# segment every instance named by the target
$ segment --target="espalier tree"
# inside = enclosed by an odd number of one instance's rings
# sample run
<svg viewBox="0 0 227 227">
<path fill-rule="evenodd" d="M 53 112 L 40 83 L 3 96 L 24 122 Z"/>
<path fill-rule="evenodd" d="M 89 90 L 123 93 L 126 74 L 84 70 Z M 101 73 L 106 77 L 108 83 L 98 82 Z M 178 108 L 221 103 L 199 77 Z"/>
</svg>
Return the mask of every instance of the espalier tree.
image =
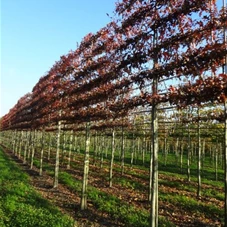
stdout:
<svg viewBox="0 0 227 227">
<path fill-rule="evenodd" d="M 206 121 L 210 121 L 209 125 L 217 121 L 224 124 L 224 133 L 218 138 L 223 140 L 225 183 L 225 218 L 227 218 L 227 116 L 227 88 L 226 57 L 227 53 L 226 42 L 226 10 L 224 6 L 219 10 L 215 1 L 211 0 L 124 0 L 116 4 L 115 15 L 111 22 L 94 34 L 90 33 L 86 35 L 75 51 L 70 52 L 59 59 L 45 76 L 41 77 L 30 93 L 23 96 L 13 108 L 6 115 L 1 118 L 1 132 L 5 139 L 5 145 L 11 147 L 16 155 L 21 156 L 23 151 L 24 162 L 28 161 L 33 168 L 34 157 L 39 153 L 40 167 L 40 175 L 42 174 L 44 150 L 45 144 L 49 144 L 49 158 L 51 150 L 51 144 L 56 143 L 55 156 L 55 169 L 53 187 L 58 187 L 58 180 L 61 157 L 64 161 L 66 150 L 66 140 L 70 145 L 69 151 L 80 145 L 84 147 L 84 163 L 81 196 L 81 210 L 87 209 L 87 194 L 91 144 L 95 155 L 98 151 L 97 138 L 97 133 L 110 135 L 111 141 L 111 157 L 109 173 L 109 185 L 112 186 L 114 153 L 120 149 L 121 169 L 122 176 L 124 172 L 124 163 L 127 141 L 131 138 L 133 150 L 135 147 L 135 141 L 139 135 L 142 140 L 142 156 L 147 146 L 150 154 L 149 164 L 150 174 L 149 179 L 150 227 L 158 226 L 158 153 L 162 138 L 164 152 L 167 156 L 167 140 L 176 139 L 175 150 L 186 147 L 188 154 L 187 173 L 190 181 L 190 160 L 195 145 L 198 158 L 198 198 L 201 192 L 201 162 L 204 146 L 203 137 L 207 137 L 214 142 L 214 135 L 205 135 L 203 127 Z M 204 116 L 204 110 L 209 109 L 209 105 L 219 109 L 220 113 L 214 115 L 208 114 Z M 135 116 L 134 112 L 141 112 L 141 108 L 147 111 L 142 117 Z M 176 112 L 172 117 L 168 111 L 173 108 Z M 181 136 L 188 141 L 187 145 L 181 142 Z M 99 140 L 104 148 L 105 138 Z M 182 123 L 186 126 L 181 134 Z M 120 142 L 116 144 L 116 135 Z M 70 138 L 66 139 L 68 130 Z M 71 152 L 69 152 L 68 160 L 70 160 Z M 130 155 L 134 156 L 134 150 Z M 143 125 L 139 126 L 140 121 Z M 146 142 L 149 137 L 149 143 Z"/>
</svg>

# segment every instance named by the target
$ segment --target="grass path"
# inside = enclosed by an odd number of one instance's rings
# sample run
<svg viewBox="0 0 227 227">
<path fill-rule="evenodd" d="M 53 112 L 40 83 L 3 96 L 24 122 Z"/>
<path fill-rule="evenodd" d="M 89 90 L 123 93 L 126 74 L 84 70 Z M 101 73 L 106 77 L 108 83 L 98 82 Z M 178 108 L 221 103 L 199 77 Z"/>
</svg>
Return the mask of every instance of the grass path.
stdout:
<svg viewBox="0 0 227 227">
<path fill-rule="evenodd" d="M 73 219 L 68 216 L 64 215 L 54 206 L 47 200 L 42 197 L 30 184 L 31 182 L 29 176 L 14 161 L 6 154 L 3 151 L 0 146 L 0 167 L 1 171 L 0 178 L 0 227 L 44 227 L 48 226 L 51 227 L 73 227 L 74 223 Z"/>
<path fill-rule="evenodd" d="M 120 222 L 114 223 L 105 213 L 98 210 L 94 206 L 89 206 L 88 210 L 81 212 L 79 204 L 80 204 L 80 196 L 77 194 L 70 191 L 67 187 L 60 183 L 57 190 L 53 188 L 53 178 L 44 171 L 43 176 L 39 176 L 39 170 L 34 166 L 32 170 L 30 170 L 29 165 L 23 164 L 21 160 L 14 156 L 12 152 L 4 148 L 5 153 L 4 155 L 1 149 L 0 153 L 6 160 L 5 164 L 8 165 L 8 163 L 13 166 L 12 168 L 19 173 L 19 176 L 24 175 L 27 179 L 27 183 L 31 185 L 32 193 L 38 192 L 42 195 L 43 201 L 50 201 L 53 207 L 57 207 L 54 210 L 57 208 L 63 213 L 70 216 L 76 221 L 74 225 L 80 227 L 89 227 L 124 226 Z M 39 225 L 15 225 L 15 227 L 25 227 L 32 226 L 40 227 L 43 225 Z M 56 225 L 58 224 L 50 225 L 46 225 L 43 226 L 54 227 L 64 227 L 64 224 Z M 18 174 L 16 174 L 14 178 L 18 178 Z M 68 223 L 65 227 L 71 227 Z M 1 208 L 0 210 L 0 218 L 1 216 Z M 4 225 L 2 226 L 0 221 L 0 226 L 4 227 Z M 11 227 L 12 225 L 8 225 Z"/>
</svg>

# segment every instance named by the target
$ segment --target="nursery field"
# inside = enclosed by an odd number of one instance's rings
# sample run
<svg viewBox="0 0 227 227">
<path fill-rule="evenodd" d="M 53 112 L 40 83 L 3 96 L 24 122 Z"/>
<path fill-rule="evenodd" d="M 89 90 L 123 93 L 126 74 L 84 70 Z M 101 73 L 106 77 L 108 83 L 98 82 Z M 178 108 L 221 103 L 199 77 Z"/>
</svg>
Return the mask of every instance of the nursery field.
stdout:
<svg viewBox="0 0 227 227">
<path fill-rule="evenodd" d="M 47 226 L 132 227 L 198 226 L 209 227 L 227 227 L 227 28 L 227 12 L 226 1 L 152 0 L 118 0 L 111 21 L 97 31 L 85 35 L 75 49 L 60 57 L 45 74 L 41 76 L 30 92 L 24 94 L 6 114 L 0 118 L 1 172 L 1 192 L 0 226 Z"/>
<path fill-rule="evenodd" d="M 60 165 L 59 180 L 58 188 L 53 188 L 54 174 L 55 150 L 51 150 L 51 155 L 49 161 L 47 161 L 47 152 L 44 152 L 43 169 L 42 177 L 38 174 L 40 165 L 39 152 L 36 152 L 34 158 L 34 165 L 31 170 L 29 164 L 23 164 L 23 151 L 19 159 L 10 149 L 2 147 L 0 151 L 0 163 L 1 167 L 0 182 L 0 194 L 1 198 L 0 215 L 0 226 L 98 226 L 127 226 L 144 227 L 149 226 L 150 201 L 148 201 L 149 173 L 149 158 L 147 153 L 144 160 L 144 164 L 139 158 L 133 166 L 130 165 L 130 158 L 126 156 L 124 173 L 122 175 L 120 159 L 116 156 L 114 166 L 112 187 L 109 187 L 109 170 L 110 154 L 103 155 L 102 159 L 98 158 L 92 163 L 92 158 L 93 152 L 91 151 L 91 163 L 89 167 L 88 198 L 88 207 L 85 211 L 80 209 L 80 203 L 83 173 L 84 151 L 73 153 L 73 157 L 70 168 L 67 168 L 67 160 L 62 160 Z M 174 153 L 169 153 L 167 159 L 160 152 L 159 159 L 159 226 L 222 226 L 224 222 L 224 213 L 223 209 L 224 205 L 224 172 L 220 165 L 216 173 L 213 164 L 208 156 L 203 161 L 203 167 L 201 173 L 202 181 L 201 196 L 197 197 L 197 182 L 196 159 L 191 161 L 191 180 L 188 182 L 186 170 L 186 157 L 183 156 L 183 165 L 181 169 Z"/>
</svg>

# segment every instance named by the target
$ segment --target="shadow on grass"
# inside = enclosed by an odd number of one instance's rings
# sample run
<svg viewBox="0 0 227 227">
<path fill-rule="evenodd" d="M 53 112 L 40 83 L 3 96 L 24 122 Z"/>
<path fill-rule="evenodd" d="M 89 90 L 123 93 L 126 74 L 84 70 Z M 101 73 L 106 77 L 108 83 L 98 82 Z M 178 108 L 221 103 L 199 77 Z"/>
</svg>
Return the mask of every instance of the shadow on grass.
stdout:
<svg viewBox="0 0 227 227">
<path fill-rule="evenodd" d="M 111 226 L 115 227 L 120 226 L 125 226 L 122 222 L 108 215 L 105 211 L 101 211 L 95 207 L 92 203 L 89 203 L 88 209 L 81 211 L 80 204 L 75 204 L 77 203 L 72 202 L 71 198 L 67 198 L 68 195 L 58 189 L 54 189 L 52 185 L 46 181 L 44 176 L 39 176 L 39 171 L 34 165 L 34 169 L 30 169 L 30 167 L 24 163 L 17 157 L 12 153 L 12 152 L 8 151 L 6 152 L 10 155 L 10 159 L 14 162 L 18 164 L 18 166 L 11 162 L 9 162 L 10 168 L 17 170 L 21 170 L 27 173 L 31 178 L 35 179 L 36 188 L 39 188 L 39 191 L 47 191 L 56 195 L 55 199 L 54 204 L 58 207 L 65 213 L 70 213 L 73 218 L 78 222 L 78 226 L 93 226 L 94 223 L 98 223 L 98 226 Z M 9 191 L 8 189 L 5 194 L 3 189 L 0 194 L 8 195 L 8 198 L 21 198 L 23 203 L 26 203 L 26 206 L 30 207 L 34 207 L 35 210 L 43 208 L 47 209 L 52 213 L 56 213 L 56 209 L 51 203 L 51 202 L 41 197 L 37 194 L 32 192 L 26 192 L 21 195 L 21 190 L 16 190 Z M 68 172 L 73 172 L 75 175 L 75 172 L 69 169 Z M 64 176 L 64 172 L 61 172 L 60 175 Z M 34 185 L 34 180 L 32 180 L 32 181 Z M 10 185 L 4 185 L 8 187 Z M 66 200 L 63 200 L 65 196 Z"/>
</svg>

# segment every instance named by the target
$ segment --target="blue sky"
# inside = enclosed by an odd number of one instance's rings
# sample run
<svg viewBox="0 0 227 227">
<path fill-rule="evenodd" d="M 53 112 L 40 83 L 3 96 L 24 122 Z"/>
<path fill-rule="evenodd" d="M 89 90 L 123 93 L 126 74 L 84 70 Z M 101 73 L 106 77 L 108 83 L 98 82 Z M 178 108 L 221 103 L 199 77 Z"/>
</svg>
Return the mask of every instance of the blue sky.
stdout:
<svg viewBox="0 0 227 227">
<path fill-rule="evenodd" d="M 50 69 L 55 62 L 59 60 L 61 55 L 67 54 L 71 50 L 75 50 L 78 42 L 79 44 L 83 37 L 90 32 L 94 33 L 111 21 L 107 14 L 111 16 L 114 9 L 116 0 L 0 0 L 1 14 L 1 53 L 0 57 L 1 63 L 0 92 L 0 117 L 6 114 L 17 102 L 20 97 L 31 91 L 40 78 Z M 222 0 L 218 0 L 218 5 L 221 6 Z"/>
<path fill-rule="evenodd" d="M 0 103 L 0 117 L 4 115 L 17 103 L 18 99 L 27 93 L 30 92 L 41 76 L 45 75 L 55 62 L 59 60 L 61 55 L 67 54 L 71 50 L 75 50 L 78 42 L 79 44 L 83 37 L 90 32 L 94 33 L 111 21 L 107 14 L 112 15 L 115 7 L 116 0 L 1 0 L 1 54 Z"/>
</svg>

